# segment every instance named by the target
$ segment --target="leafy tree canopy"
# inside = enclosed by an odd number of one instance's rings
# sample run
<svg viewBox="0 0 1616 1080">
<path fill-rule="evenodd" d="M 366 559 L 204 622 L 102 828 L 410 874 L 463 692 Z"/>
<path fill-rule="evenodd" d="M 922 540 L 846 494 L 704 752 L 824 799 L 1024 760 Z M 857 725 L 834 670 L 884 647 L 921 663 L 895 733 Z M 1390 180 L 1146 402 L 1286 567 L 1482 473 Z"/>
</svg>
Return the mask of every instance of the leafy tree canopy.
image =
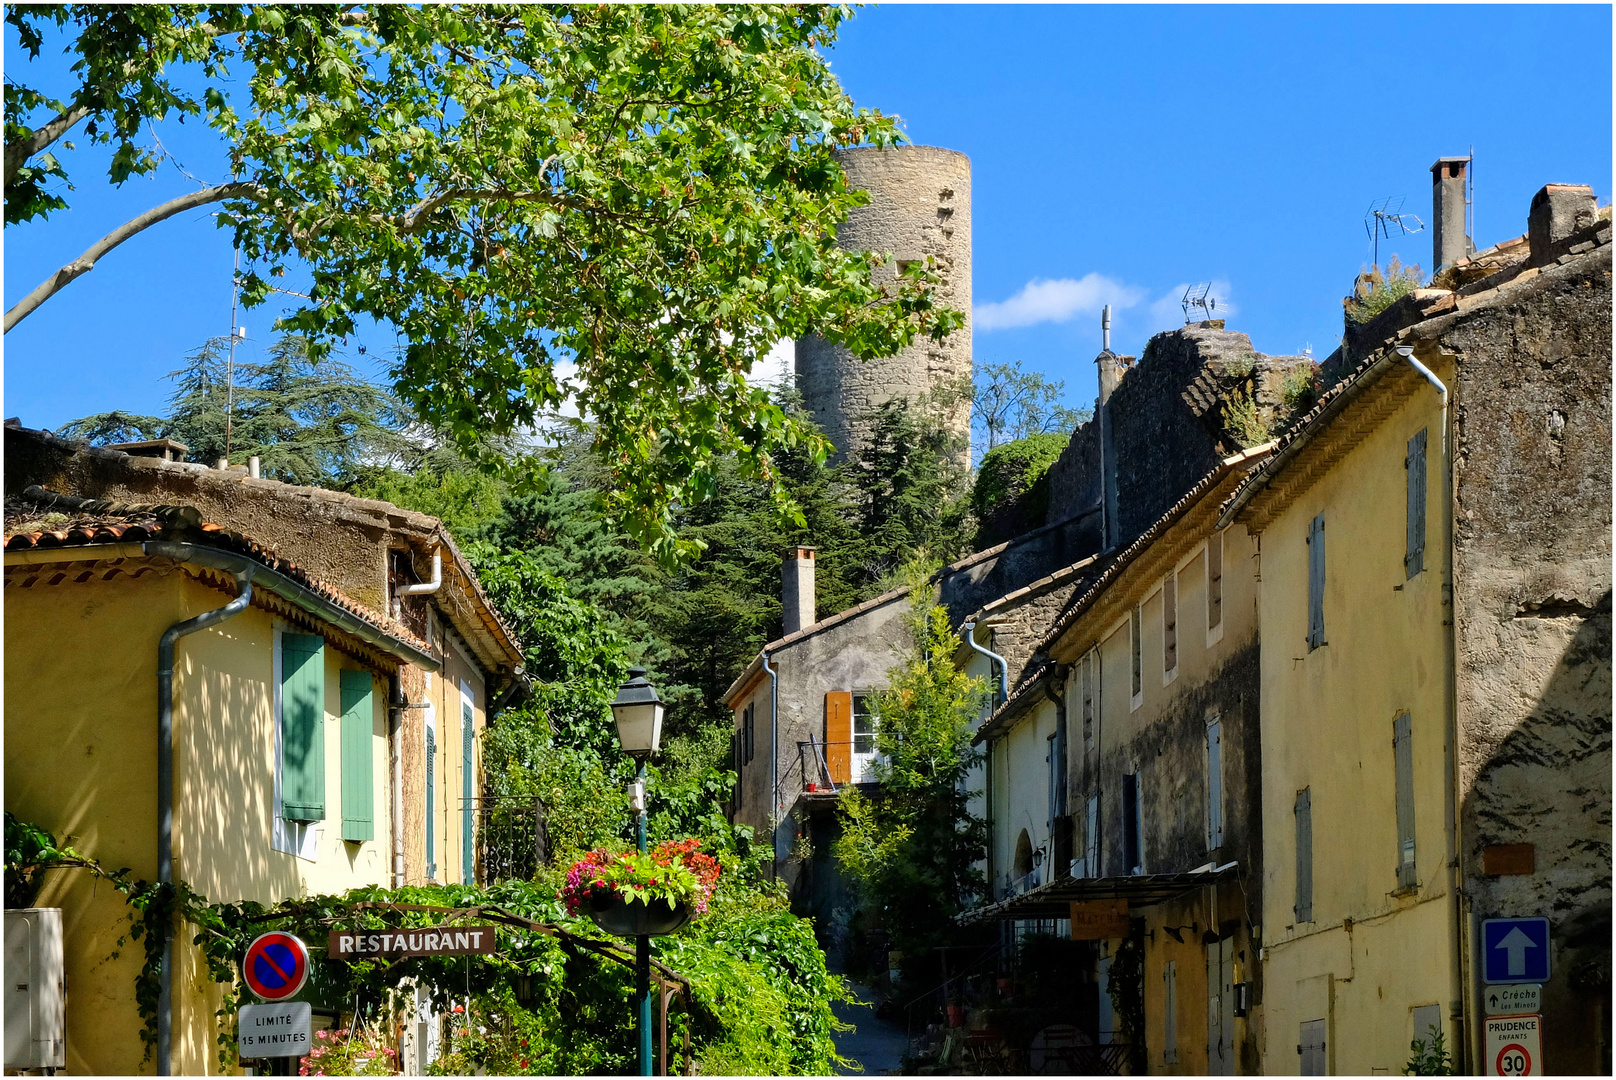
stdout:
<svg viewBox="0 0 1616 1080">
<path fill-rule="evenodd" d="M 37 52 L 48 23 L 71 27 L 77 86 L 56 97 L 7 78 L 6 189 L 8 221 L 51 215 L 65 203 L 43 185 L 63 173 L 50 148 L 81 120 L 94 138 L 115 141 L 113 183 L 155 165 L 135 141 L 142 122 L 174 112 L 203 116 L 228 142 L 232 179 L 174 199 L 111 233 L 7 312 L 7 329 L 130 235 L 183 210 L 217 201 L 246 262 L 244 302 L 263 303 L 276 276 L 301 267 L 313 278 L 307 303 L 279 321 L 321 350 L 354 331 L 361 315 L 391 323 L 408 343 L 393 372 L 401 396 L 480 464 L 522 477 L 532 463 L 491 452 L 484 438 L 524 431 L 569 397 L 595 422 L 605 510 L 638 542 L 669 563 L 694 555 L 700 542 L 677 537 L 673 509 L 711 495 L 723 456 L 770 485 L 780 510 L 794 511 L 779 484 L 779 454 L 795 445 L 823 455 L 824 440 L 745 381 L 750 366 L 777 340 L 817 334 L 863 357 L 889 354 L 923 334 L 944 337 L 963 317 L 932 305 L 933 274 L 917 264 L 886 288 L 872 283 L 871 268 L 885 258 L 838 249 L 834 229 L 865 196 L 849 189 L 830 152 L 838 146 L 897 141 L 894 119 L 852 105 L 819 55 L 849 11 L 839 6 L 180 6 L 157 8 L 11 5 L 5 14 L 28 52 Z M 206 89 L 191 95 L 169 72 L 182 63 L 201 69 Z M 576 364 L 576 383 L 561 378 L 560 363 Z"/>
<path fill-rule="evenodd" d="M 1025 370 L 1017 359 L 1008 364 L 984 364 L 975 371 L 972 405 L 973 436 L 976 446 L 984 453 L 990 453 L 1000 445 L 1042 434 L 1070 434 L 1077 426 L 1091 418 L 1090 410 L 1074 410 L 1059 404 L 1065 388 L 1064 380 L 1048 380 L 1039 372 Z"/>
</svg>

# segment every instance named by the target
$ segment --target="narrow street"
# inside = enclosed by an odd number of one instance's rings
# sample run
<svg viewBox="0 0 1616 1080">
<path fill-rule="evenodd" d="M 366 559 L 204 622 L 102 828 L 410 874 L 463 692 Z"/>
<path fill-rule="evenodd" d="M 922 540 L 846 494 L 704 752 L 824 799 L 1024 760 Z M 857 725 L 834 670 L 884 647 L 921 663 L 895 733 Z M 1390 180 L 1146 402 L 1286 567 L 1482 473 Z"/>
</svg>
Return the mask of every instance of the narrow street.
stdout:
<svg viewBox="0 0 1616 1080">
<path fill-rule="evenodd" d="M 897 1075 L 908 1042 L 906 1033 L 898 1026 L 877 1016 L 871 1006 L 864 1004 L 837 1003 L 832 1007 L 838 1019 L 854 1027 L 850 1030 L 837 1033 L 835 1040 L 838 1052 L 844 1057 L 856 1062 L 858 1067 L 848 1067 L 841 1075 Z M 855 996 L 861 1001 L 873 1000 L 871 992 L 858 984 L 850 984 Z"/>
</svg>

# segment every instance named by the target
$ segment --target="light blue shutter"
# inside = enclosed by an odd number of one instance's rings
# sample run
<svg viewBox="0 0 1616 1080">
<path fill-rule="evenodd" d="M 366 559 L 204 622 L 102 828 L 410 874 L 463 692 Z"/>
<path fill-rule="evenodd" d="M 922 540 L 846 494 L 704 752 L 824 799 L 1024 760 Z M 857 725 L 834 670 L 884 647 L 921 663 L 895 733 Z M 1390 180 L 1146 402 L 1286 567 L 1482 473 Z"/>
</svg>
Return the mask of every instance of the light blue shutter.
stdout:
<svg viewBox="0 0 1616 1080">
<path fill-rule="evenodd" d="M 1325 1037 L 1326 1021 L 1322 1019 L 1301 1022 L 1300 1028 L 1300 1041 L 1297 1048 L 1300 1058 L 1299 1074 L 1304 1076 L 1319 1075 L 1327 1075 L 1326 1041 Z"/>
<path fill-rule="evenodd" d="M 425 827 L 425 847 L 427 867 L 426 872 L 428 879 L 435 879 L 437 871 L 435 856 L 435 768 L 436 740 L 433 726 L 429 725 L 426 729 L 426 804 Z"/>
<path fill-rule="evenodd" d="M 1414 785 L 1412 773 L 1411 716 L 1405 712 L 1394 720 L 1394 763 L 1398 844 L 1397 880 L 1400 888 L 1411 888 L 1418 885 L 1415 854 L 1414 807 Z"/>
<path fill-rule="evenodd" d="M 1308 538 L 1309 550 L 1309 577 L 1308 581 L 1309 623 L 1307 642 L 1310 650 L 1325 644 L 1323 608 L 1323 596 L 1325 581 L 1325 561 L 1324 518 L 1322 512 L 1311 521 Z"/>
<path fill-rule="evenodd" d="M 1298 793 L 1294 807 L 1296 846 L 1295 918 L 1298 923 L 1312 922 L 1313 872 L 1310 788 L 1305 788 Z"/>
<path fill-rule="evenodd" d="M 374 839 L 372 734 L 374 725 L 373 681 L 369 672 L 342 669 L 340 674 L 341 724 L 341 787 L 342 835 L 345 840 L 362 842 Z"/>
<path fill-rule="evenodd" d="M 281 637 L 282 659 L 282 816 L 289 821 L 315 821 L 324 819 L 325 774 L 324 755 L 324 640 L 319 636 L 283 633 Z"/>
<path fill-rule="evenodd" d="M 1176 980 L 1176 961 L 1167 961 L 1164 969 L 1165 993 L 1164 1024 L 1164 1062 L 1170 1064 L 1178 1062 L 1177 1013 L 1178 998 Z"/>
<path fill-rule="evenodd" d="M 1208 850 L 1218 848 L 1223 842 L 1223 800 L 1221 766 L 1221 723 L 1217 719 L 1207 725 L 1208 806 L 1207 811 L 1208 831 Z"/>
<path fill-rule="evenodd" d="M 462 775 L 463 813 L 462 842 L 462 883 L 475 884 L 474 871 L 473 825 L 474 727 L 473 709 L 469 701 L 463 701 L 463 752 Z"/>
<path fill-rule="evenodd" d="M 1427 467 L 1426 463 L 1427 429 L 1421 429 L 1409 442 L 1405 466 L 1407 470 L 1407 516 L 1405 569 L 1407 578 L 1412 578 L 1424 569 L 1426 490 Z"/>
</svg>

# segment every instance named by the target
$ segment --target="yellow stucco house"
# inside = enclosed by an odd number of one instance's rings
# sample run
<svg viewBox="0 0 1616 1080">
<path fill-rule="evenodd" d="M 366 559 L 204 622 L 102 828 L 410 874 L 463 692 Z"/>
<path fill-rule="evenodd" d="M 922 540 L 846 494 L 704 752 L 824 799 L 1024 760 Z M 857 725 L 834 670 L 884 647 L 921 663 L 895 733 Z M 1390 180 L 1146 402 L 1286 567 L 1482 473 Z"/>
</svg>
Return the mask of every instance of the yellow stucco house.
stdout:
<svg viewBox="0 0 1616 1080">
<path fill-rule="evenodd" d="M 54 833 L 109 868 L 128 867 L 139 879 L 183 881 L 210 900 L 262 902 L 371 885 L 479 880 L 475 801 L 481 793 L 480 740 L 490 709 L 513 682 L 521 653 L 451 547 L 438 546 L 437 588 L 410 574 L 409 515 L 394 507 L 395 526 L 372 531 L 364 548 L 342 550 L 354 514 L 387 506 L 220 471 L 78 447 L 9 426 L 5 538 L 5 809 Z M 215 1073 L 218 995 L 184 929 L 175 940 L 155 1053 L 145 1058 L 134 994 L 141 947 L 116 944 L 129 928 L 123 896 L 80 870 L 50 874 L 37 904 L 63 909 L 68 1070 L 77 1073 Z M 275 548 L 237 530 L 243 519 L 280 534 Z M 349 593 L 355 582 L 371 593 L 366 604 Z M 36 476 L 58 487 L 20 484 Z M 59 488 L 108 494 L 91 499 Z"/>
<path fill-rule="evenodd" d="M 1611 234 L 1608 209 L 1596 214 L 1591 190 L 1551 184 L 1533 200 L 1528 236 L 1478 254 L 1411 299 L 1412 315 L 1328 392 L 1228 502 L 1219 524 L 1255 535 L 1261 632 L 1262 918 L 1267 1072 L 1398 1075 L 1410 1055 L 1410 1041 L 1441 1031 L 1460 1074 L 1493 1073 L 1484 1036 L 1486 968 L 1479 927 L 1487 918 L 1548 918 L 1551 974 L 1543 985 L 1541 1073 L 1609 1073 L 1610 914 Z"/>
</svg>

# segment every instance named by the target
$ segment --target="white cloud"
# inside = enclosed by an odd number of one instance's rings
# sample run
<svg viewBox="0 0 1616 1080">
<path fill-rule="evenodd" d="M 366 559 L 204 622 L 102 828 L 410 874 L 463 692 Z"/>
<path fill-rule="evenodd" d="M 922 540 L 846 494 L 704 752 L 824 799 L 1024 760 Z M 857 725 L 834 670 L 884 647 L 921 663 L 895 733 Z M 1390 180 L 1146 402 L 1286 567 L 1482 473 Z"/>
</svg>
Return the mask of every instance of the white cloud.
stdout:
<svg viewBox="0 0 1616 1080">
<path fill-rule="evenodd" d="M 1131 307 L 1145 298 L 1146 290 L 1122 284 L 1093 271 L 1079 279 L 1032 280 L 1018 293 L 1006 300 L 976 305 L 973 310 L 974 329 L 982 331 L 1023 327 L 1046 322 L 1065 322 L 1080 314 L 1098 313 L 1105 303 L 1117 308 Z"/>
<path fill-rule="evenodd" d="M 1182 283 L 1168 290 L 1148 307 L 1152 332 L 1177 329 L 1185 325 L 1183 298 L 1192 283 Z M 1210 313 L 1210 318 L 1225 318 L 1238 314 L 1238 308 L 1231 302 L 1232 284 L 1225 280 L 1213 280 L 1207 297 L 1217 305 Z M 1192 321 L 1200 321 L 1208 316 L 1198 308 L 1192 308 Z"/>
<path fill-rule="evenodd" d="M 774 388 L 785 384 L 794 372 L 795 342 L 791 339 L 782 339 L 774 344 L 764 356 L 755 361 L 748 373 L 748 381 L 754 386 Z"/>
</svg>

